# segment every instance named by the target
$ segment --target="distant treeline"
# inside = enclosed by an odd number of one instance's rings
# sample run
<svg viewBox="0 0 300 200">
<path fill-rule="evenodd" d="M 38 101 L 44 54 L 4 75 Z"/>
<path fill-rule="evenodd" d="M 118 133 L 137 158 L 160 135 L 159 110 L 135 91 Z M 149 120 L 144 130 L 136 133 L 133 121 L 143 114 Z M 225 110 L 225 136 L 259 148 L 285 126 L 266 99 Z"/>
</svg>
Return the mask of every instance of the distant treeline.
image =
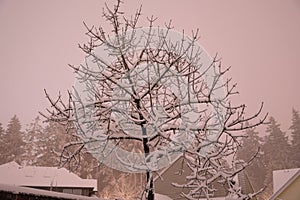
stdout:
<svg viewBox="0 0 300 200">
<path fill-rule="evenodd" d="M 292 120 L 289 129 L 291 138 L 288 139 L 287 134 L 281 130 L 280 125 L 274 117 L 270 117 L 264 133 L 259 132 L 255 129 L 247 130 L 245 136 L 240 141 L 240 147 L 237 154 L 238 158 L 247 161 L 255 155 L 257 155 L 250 166 L 246 168 L 246 172 L 255 190 L 259 189 L 266 186 L 265 190 L 259 197 L 260 200 L 270 196 L 273 190 L 272 185 L 272 172 L 276 170 L 300 167 L 300 120 L 299 111 L 292 109 Z M 22 126 L 17 116 L 13 116 L 5 129 L 0 125 L 0 164 L 15 161 L 22 165 L 49 166 L 58 166 L 63 164 L 60 161 L 60 156 L 66 144 L 77 139 L 71 134 L 66 132 L 66 127 L 53 122 L 43 123 L 39 116 L 35 118 L 25 131 L 22 131 Z M 97 178 L 99 181 L 99 190 L 102 197 L 107 198 L 112 198 L 111 193 L 120 197 L 123 193 L 127 195 L 136 195 L 141 191 L 142 175 L 125 174 L 98 164 L 96 160 L 89 154 L 83 151 L 80 157 L 80 164 L 70 169 L 72 170 L 83 178 Z M 63 167 L 71 167 L 69 164 Z M 118 187 L 117 191 L 111 191 Z M 132 184 L 127 183 L 132 182 Z"/>
</svg>

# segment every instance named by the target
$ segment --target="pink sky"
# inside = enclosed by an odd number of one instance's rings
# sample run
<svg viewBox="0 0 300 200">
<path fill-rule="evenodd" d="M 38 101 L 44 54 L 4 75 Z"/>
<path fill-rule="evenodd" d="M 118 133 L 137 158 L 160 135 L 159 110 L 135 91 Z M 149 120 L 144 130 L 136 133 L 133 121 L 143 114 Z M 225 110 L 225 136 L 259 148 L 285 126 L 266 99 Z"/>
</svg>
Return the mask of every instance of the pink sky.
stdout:
<svg viewBox="0 0 300 200">
<path fill-rule="evenodd" d="M 257 0 L 247 1 L 233 0 L 223 1 L 211 0 L 207 1 L 191 0 L 186 1 L 160 0 L 143 1 L 133 0 L 124 0 L 125 4 L 122 10 L 128 14 L 133 13 L 139 5 L 143 4 L 142 26 L 146 26 L 145 17 L 153 15 L 158 17 L 157 25 L 162 25 L 172 19 L 175 30 L 181 31 L 183 28 L 189 35 L 196 27 L 200 29 L 201 38 L 199 42 L 211 55 L 219 54 L 223 59 L 223 66 L 232 66 L 230 75 L 237 84 L 241 95 L 237 98 L 238 102 L 248 104 L 249 114 L 255 112 L 261 101 L 265 102 L 265 112 L 269 112 L 273 116 L 282 124 L 282 129 L 286 131 L 290 125 L 292 106 L 300 111 L 300 94 L 299 90 L 300 62 L 300 2 L 296 0 Z M 68 69 L 67 64 L 79 65 L 83 60 L 85 55 L 78 49 L 77 44 L 87 40 L 82 22 L 108 27 L 101 17 L 101 11 L 105 1 L 99 0 L 61 0 L 44 1 L 36 0 L 19 1 L 15 0 L 0 0 L 0 89 L 1 93 L 0 108 L 0 122 L 6 125 L 9 119 L 15 114 L 20 118 L 23 124 L 28 123 L 36 116 L 38 111 L 43 111 L 48 105 L 43 92 L 44 87 L 55 97 L 60 90 L 64 95 L 74 82 L 72 70 Z M 110 4 L 115 1 L 108 1 Z"/>
</svg>

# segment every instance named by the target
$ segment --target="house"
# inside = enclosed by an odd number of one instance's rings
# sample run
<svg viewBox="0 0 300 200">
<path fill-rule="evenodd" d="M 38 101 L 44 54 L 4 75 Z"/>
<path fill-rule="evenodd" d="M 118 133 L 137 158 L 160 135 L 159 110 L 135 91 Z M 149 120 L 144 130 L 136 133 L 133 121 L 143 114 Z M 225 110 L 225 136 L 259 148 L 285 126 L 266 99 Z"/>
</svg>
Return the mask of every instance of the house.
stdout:
<svg viewBox="0 0 300 200">
<path fill-rule="evenodd" d="M 291 169 L 279 170 L 273 171 L 273 194 L 270 198 L 269 200 L 299 200 L 300 198 L 300 168 L 295 168 L 297 169 Z"/>
<path fill-rule="evenodd" d="M 39 200 L 101 200 L 101 199 L 94 197 L 89 197 L 78 195 L 63 193 L 51 191 L 36 189 L 25 187 L 13 185 L 0 184 L 0 199 L 11 200 L 34 200 L 32 199 Z"/>
<path fill-rule="evenodd" d="M 175 187 L 172 183 L 185 184 L 185 177 L 189 176 L 191 171 L 187 166 L 183 157 L 180 157 L 174 161 L 169 167 L 159 172 L 159 176 L 154 177 L 155 192 L 168 196 L 173 199 L 179 200 L 183 200 L 187 198 L 181 197 L 181 193 L 188 193 L 189 189 L 187 188 Z M 246 194 L 250 193 L 254 193 L 253 188 L 247 176 L 246 172 L 243 171 L 238 174 L 236 181 L 241 189 L 242 193 Z M 216 181 L 212 185 L 216 190 L 210 194 L 212 200 L 228 200 L 228 192 L 226 188 L 220 183 Z M 194 198 L 201 199 L 206 199 L 204 194 L 195 194 Z M 254 197 L 251 199 L 256 200 L 256 198 Z"/>
<path fill-rule="evenodd" d="M 12 185 L 17 186 L 26 187 L 57 192 L 73 194 L 77 195 L 90 196 L 96 192 L 97 192 L 97 179 L 81 179 L 80 177 L 64 168 L 48 167 L 26 166 L 21 166 L 15 162 L 11 162 L 1 165 L 0 166 L 0 184 Z"/>
</svg>

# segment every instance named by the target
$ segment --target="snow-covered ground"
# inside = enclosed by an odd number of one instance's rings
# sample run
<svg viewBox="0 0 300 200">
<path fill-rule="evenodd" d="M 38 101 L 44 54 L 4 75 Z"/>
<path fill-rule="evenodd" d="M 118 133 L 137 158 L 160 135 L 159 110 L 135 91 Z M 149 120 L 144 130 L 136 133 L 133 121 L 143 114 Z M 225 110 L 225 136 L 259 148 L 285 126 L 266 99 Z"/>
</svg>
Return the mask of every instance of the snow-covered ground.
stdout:
<svg viewBox="0 0 300 200">
<path fill-rule="evenodd" d="M 155 196 L 155 200 L 173 200 L 171 198 L 165 195 L 159 194 L 156 193 Z"/>
</svg>

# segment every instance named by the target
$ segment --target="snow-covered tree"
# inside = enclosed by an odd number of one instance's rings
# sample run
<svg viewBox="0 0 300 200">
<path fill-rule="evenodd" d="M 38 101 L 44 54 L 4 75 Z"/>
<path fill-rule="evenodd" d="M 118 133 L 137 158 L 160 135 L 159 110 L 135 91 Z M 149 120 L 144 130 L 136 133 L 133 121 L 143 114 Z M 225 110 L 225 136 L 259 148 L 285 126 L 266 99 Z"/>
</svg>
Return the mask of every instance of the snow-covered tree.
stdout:
<svg viewBox="0 0 300 200">
<path fill-rule="evenodd" d="M 300 130 L 300 120 L 299 111 L 298 111 L 294 109 L 292 111 L 292 124 L 290 128 L 291 132 L 292 140 L 292 150 L 291 154 L 292 158 L 291 158 L 293 163 L 295 167 L 300 167 Z"/>
<path fill-rule="evenodd" d="M 3 128 L 1 122 L 0 124 L 0 164 L 4 164 L 5 162 L 5 158 L 6 160 L 5 155 L 4 157 L 6 151 L 5 147 L 6 145 L 4 140 L 5 134 L 5 130 Z"/>
<path fill-rule="evenodd" d="M 258 155 L 253 161 L 246 169 L 246 172 L 249 178 L 254 189 L 259 190 L 259 189 L 264 187 L 264 180 L 266 175 L 265 172 L 266 170 L 263 161 L 263 152 L 261 151 L 261 147 L 263 143 L 263 139 L 259 136 L 259 132 L 253 128 L 254 129 L 249 129 L 245 131 L 245 137 L 242 138 L 241 143 L 241 148 L 238 150 L 237 155 L 238 158 L 246 161 L 258 152 L 259 153 Z"/>
<path fill-rule="evenodd" d="M 14 115 L 9 122 L 7 126 L 6 132 L 3 138 L 4 146 L 5 151 L 3 155 L 4 159 L 4 162 L 17 161 L 15 162 L 21 163 L 23 154 L 24 154 L 24 146 L 25 144 L 23 140 L 23 133 L 21 129 L 21 124 L 17 116 L 15 115 Z"/>
<path fill-rule="evenodd" d="M 280 124 L 278 124 L 274 117 L 270 117 L 269 121 L 270 123 L 268 126 L 266 131 L 268 134 L 265 139 L 265 143 L 263 147 L 264 155 L 265 159 L 268 162 L 272 163 L 273 169 L 283 169 L 287 167 L 287 165 L 291 165 L 290 158 L 290 146 L 288 142 L 288 139 L 286 135 L 280 128 Z"/>
<path fill-rule="evenodd" d="M 154 187 L 153 179 L 155 172 L 167 166 L 179 156 L 184 156 L 191 171 L 191 175 L 187 177 L 187 183 L 183 185 L 173 184 L 179 187 L 187 187 L 191 189 L 189 193 L 181 195 L 189 199 L 195 199 L 194 194 L 202 193 L 207 194 L 212 191 L 211 184 L 216 180 L 222 183 L 230 192 L 242 196 L 231 187 L 234 176 L 246 167 L 249 163 L 240 160 L 236 160 L 234 156 L 239 145 L 238 139 L 243 133 L 242 131 L 263 124 L 265 116 L 260 117 L 262 107 L 253 116 L 245 116 L 245 105 L 232 105 L 229 98 L 236 93 L 235 84 L 231 84 L 231 79 L 225 77 L 228 69 L 222 69 L 220 60 L 216 56 L 212 58 L 197 44 L 198 37 L 198 31 L 193 32 L 189 38 L 184 31 L 180 33 L 174 31 L 170 22 L 164 28 L 154 27 L 155 17 L 148 18 L 150 27 L 140 28 L 138 24 L 142 9 L 138 9 L 134 16 L 128 19 L 120 9 L 120 0 L 112 8 L 106 7 L 103 12 L 103 18 L 113 26 L 111 32 L 95 26 L 90 27 L 86 25 L 89 42 L 79 47 L 87 54 L 85 63 L 77 67 L 70 64 L 76 74 L 77 81 L 67 103 L 60 99 L 53 99 L 46 93 L 53 110 L 48 110 L 49 114 L 44 115 L 50 120 L 61 123 L 68 127 L 80 139 L 67 145 L 62 155 L 66 162 L 77 161 L 84 148 L 100 161 L 111 167 L 128 172 L 144 172 L 146 177 L 145 190 L 142 197 L 150 200 L 154 200 Z M 136 142 L 135 150 L 130 153 L 126 147 L 132 142 Z M 234 158 L 231 162 L 227 161 L 230 156 Z"/>
<path fill-rule="evenodd" d="M 0 123 L 0 132 L 1 136 L 3 136 L 5 132 L 5 131 L 2 126 L 2 123 Z"/>
<path fill-rule="evenodd" d="M 105 199 L 121 199 L 126 200 L 139 199 L 140 195 L 143 190 L 143 185 L 145 184 L 141 181 L 143 180 L 140 174 L 124 173 L 116 172 L 118 171 L 106 167 L 105 175 L 105 179 L 101 181 L 104 187 L 99 192 L 101 197 Z"/>
<path fill-rule="evenodd" d="M 266 191 L 266 193 L 272 194 L 273 189 L 272 188 L 272 174 L 274 170 L 287 169 L 292 167 L 291 158 L 291 148 L 286 135 L 280 128 L 280 124 L 278 124 L 274 117 L 270 117 L 269 122 L 269 124 L 266 131 L 268 134 L 265 138 L 265 142 L 262 148 L 262 149 L 264 153 L 263 159 L 266 167 L 266 174 L 265 185 L 267 186 Z"/>
<path fill-rule="evenodd" d="M 46 142 L 49 139 L 44 136 L 44 132 L 43 128 L 41 124 L 41 121 L 39 117 L 36 117 L 33 121 L 33 122 L 29 124 L 29 126 L 23 136 L 23 139 L 25 143 L 25 153 L 22 160 L 23 160 L 22 163 L 26 165 L 38 165 L 38 161 L 43 154 L 44 154 Z"/>
</svg>

